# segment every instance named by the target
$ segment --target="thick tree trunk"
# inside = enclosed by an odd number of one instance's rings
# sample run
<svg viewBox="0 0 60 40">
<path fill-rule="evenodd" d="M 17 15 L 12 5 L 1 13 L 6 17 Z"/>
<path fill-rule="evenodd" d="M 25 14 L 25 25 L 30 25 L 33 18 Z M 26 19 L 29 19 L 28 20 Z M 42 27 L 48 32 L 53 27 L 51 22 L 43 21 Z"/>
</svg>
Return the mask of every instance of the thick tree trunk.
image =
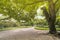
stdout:
<svg viewBox="0 0 60 40">
<path fill-rule="evenodd" d="M 54 34 L 56 34 L 57 30 L 56 32 L 55 23 L 54 25 L 55 22 L 50 21 L 49 23 L 48 21 L 49 27 L 49 33 Z"/>
<path fill-rule="evenodd" d="M 55 10 L 55 6 L 53 0 L 49 0 L 48 3 L 49 1 L 49 13 L 50 17 L 49 15 L 49 20 L 47 20 L 49 25 L 49 29 L 50 29 L 49 33 L 54 34 L 57 32 L 55 27 L 56 15 Z"/>
<path fill-rule="evenodd" d="M 49 26 L 49 33 L 54 34 L 56 33 L 55 22 L 56 21 L 56 15 L 55 14 L 53 15 L 53 13 L 50 15 L 47 10 L 46 7 L 42 7 L 41 9 L 43 9 L 43 12 L 47 21 Z M 53 16 L 52 16 L 53 15 Z"/>
<path fill-rule="evenodd" d="M 56 34 L 56 30 L 55 25 L 49 25 L 50 30 L 49 33 L 54 34 Z"/>
<path fill-rule="evenodd" d="M 55 5 L 53 1 L 54 0 L 48 0 L 49 4 L 49 10 L 47 11 L 46 7 L 42 7 L 41 9 L 42 9 L 47 21 L 49 26 L 49 33 L 54 34 L 57 32 L 55 26 L 56 16 L 55 9 Z M 48 13 L 48 11 L 49 11 L 49 12 Z"/>
<path fill-rule="evenodd" d="M 42 9 L 44 14 L 49 26 L 49 33 L 54 34 L 56 33 L 55 23 L 56 19 L 56 15 L 54 14 L 52 13 L 54 12 L 49 11 L 53 14 L 49 14 L 46 8 L 47 7 L 43 7 L 40 9 Z"/>
</svg>

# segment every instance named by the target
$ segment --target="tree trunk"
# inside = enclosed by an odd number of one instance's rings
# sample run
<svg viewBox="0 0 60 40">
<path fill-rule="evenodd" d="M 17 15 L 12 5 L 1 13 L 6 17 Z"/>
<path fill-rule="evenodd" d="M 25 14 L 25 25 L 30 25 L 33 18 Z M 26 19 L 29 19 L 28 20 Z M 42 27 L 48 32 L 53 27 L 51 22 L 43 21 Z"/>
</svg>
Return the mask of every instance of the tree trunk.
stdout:
<svg viewBox="0 0 60 40">
<path fill-rule="evenodd" d="M 49 29 L 49 33 L 54 34 L 56 34 L 57 30 L 56 32 L 55 24 L 54 23 L 56 22 L 54 22 L 50 20 L 49 22 L 48 20 Z"/>
<path fill-rule="evenodd" d="M 56 15 L 55 10 L 55 6 L 53 2 L 53 0 L 49 0 L 48 3 L 49 1 L 49 10 L 47 11 L 46 7 L 42 7 L 41 9 L 43 9 L 43 12 L 48 23 L 49 27 L 49 33 L 54 34 L 57 32 L 55 27 Z M 49 12 L 48 13 L 48 11 L 49 11 Z"/>
<path fill-rule="evenodd" d="M 49 0 L 48 3 L 49 1 L 49 16 L 50 14 L 48 22 L 50 31 L 49 32 L 49 33 L 54 34 L 57 32 L 55 27 L 56 15 L 55 10 L 55 6 L 53 0 Z"/>
</svg>

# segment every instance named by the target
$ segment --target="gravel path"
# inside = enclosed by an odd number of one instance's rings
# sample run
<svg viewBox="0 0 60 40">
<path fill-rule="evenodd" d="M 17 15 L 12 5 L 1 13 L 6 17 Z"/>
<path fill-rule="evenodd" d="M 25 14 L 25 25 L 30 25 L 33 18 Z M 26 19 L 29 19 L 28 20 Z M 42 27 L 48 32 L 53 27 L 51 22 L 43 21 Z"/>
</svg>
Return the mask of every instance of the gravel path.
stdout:
<svg viewBox="0 0 60 40">
<path fill-rule="evenodd" d="M 60 40 L 60 39 L 53 36 L 47 34 L 48 31 L 38 30 L 33 29 L 35 28 L 25 28 L 21 29 L 11 30 L 5 31 L 1 31 L 0 34 L 0 40 Z"/>
</svg>

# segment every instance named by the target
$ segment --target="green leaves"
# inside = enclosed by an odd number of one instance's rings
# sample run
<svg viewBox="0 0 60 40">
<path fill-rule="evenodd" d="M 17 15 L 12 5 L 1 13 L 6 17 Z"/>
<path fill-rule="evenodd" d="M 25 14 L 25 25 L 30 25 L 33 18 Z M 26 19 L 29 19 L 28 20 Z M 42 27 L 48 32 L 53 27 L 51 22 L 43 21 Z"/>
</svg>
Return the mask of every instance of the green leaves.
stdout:
<svg viewBox="0 0 60 40">
<path fill-rule="evenodd" d="M 55 7 L 56 13 L 59 11 L 60 7 L 60 0 L 59 0 L 55 3 Z"/>
<path fill-rule="evenodd" d="M 28 18 L 34 18 L 34 15 L 36 15 L 36 11 L 41 5 L 47 4 L 46 7 L 48 11 L 48 5 L 50 5 L 48 4 L 48 0 L 0 0 L 0 12 L 1 14 L 8 15 L 11 17 L 15 19 L 20 20 L 20 19 L 26 19 L 26 17 L 25 14 L 29 15 L 29 17 Z M 58 1 L 55 6 L 56 6 L 56 11 L 59 8 L 60 5 L 59 4 L 60 4 L 60 1 Z M 53 0 L 55 4 L 56 0 Z M 26 13 L 26 12 L 28 12 Z M 28 13 L 28 14 L 27 14 Z"/>
</svg>

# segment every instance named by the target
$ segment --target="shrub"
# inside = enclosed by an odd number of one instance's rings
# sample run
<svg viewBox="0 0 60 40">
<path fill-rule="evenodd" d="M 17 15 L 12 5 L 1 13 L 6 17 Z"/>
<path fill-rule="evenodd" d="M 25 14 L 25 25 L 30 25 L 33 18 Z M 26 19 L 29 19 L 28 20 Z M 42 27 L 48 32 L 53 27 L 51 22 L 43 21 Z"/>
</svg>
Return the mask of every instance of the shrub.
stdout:
<svg viewBox="0 0 60 40">
<path fill-rule="evenodd" d="M 17 27 L 19 25 L 17 23 L 10 21 L 0 21 L 0 28 L 1 28 L 5 27 L 3 28 L 8 27 Z"/>
</svg>

